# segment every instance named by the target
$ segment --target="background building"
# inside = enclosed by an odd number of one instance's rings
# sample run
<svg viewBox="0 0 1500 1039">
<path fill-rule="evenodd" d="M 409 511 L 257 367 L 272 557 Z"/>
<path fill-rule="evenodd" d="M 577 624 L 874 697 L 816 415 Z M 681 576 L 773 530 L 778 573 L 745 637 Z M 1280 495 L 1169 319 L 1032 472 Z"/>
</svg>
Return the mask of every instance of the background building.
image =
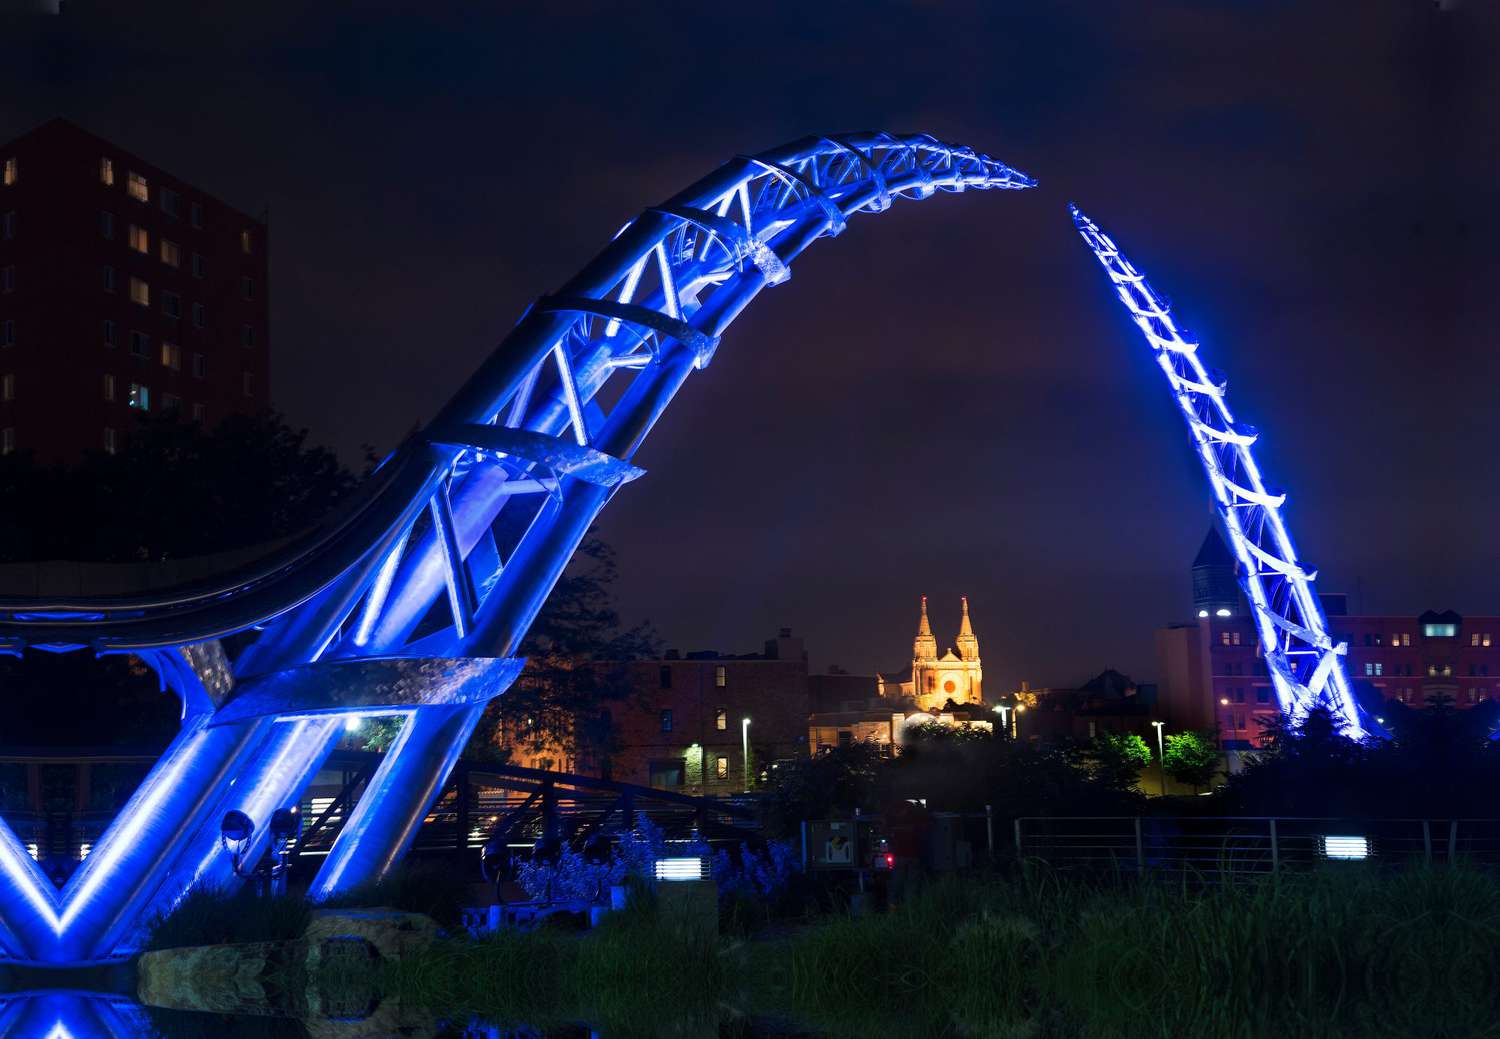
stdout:
<svg viewBox="0 0 1500 1039">
<path fill-rule="evenodd" d="M 907 669 L 898 673 L 878 675 L 878 694 L 891 700 L 910 699 L 923 711 L 934 711 L 948 704 L 983 704 L 982 671 L 977 638 L 972 629 L 966 597 L 961 598 L 961 617 L 959 631 L 954 644 L 940 657 L 937 652 L 938 644 L 929 622 L 926 595 L 920 601 L 918 632 L 914 640 L 912 663 Z"/>
<path fill-rule="evenodd" d="M 1265 725 L 1275 719 L 1279 709 L 1253 624 L 1241 600 L 1226 605 L 1222 592 L 1222 569 L 1233 579 L 1233 560 L 1215 531 L 1197 558 L 1193 568 L 1195 622 L 1176 625 L 1157 631 L 1156 642 L 1163 712 L 1172 728 L 1218 727 L 1226 749 L 1243 750 L 1260 746 Z M 1384 702 L 1422 709 L 1434 697 L 1449 699 L 1462 709 L 1500 697 L 1500 617 L 1463 617 L 1451 611 L 1430 611 L 1417 615 L 1349 615 L 1343 595 L 1320 596 L 1332 638 L 1348 643 L 1346 667 L 1357 696 L 1378 715 Z"/>
<path fill-rule="evenodd" d="M 58 118 L 0 147 L 0 452 L 33 451 L 41 461 L 76 461 L 87 449 L 119 450 L 139 414 L 177 409 L 185 418 L 213 425 L 231 412 L 252 412 L 267 406 L 269 382 L 267 224 L 67 121 Z"/>
</svg>

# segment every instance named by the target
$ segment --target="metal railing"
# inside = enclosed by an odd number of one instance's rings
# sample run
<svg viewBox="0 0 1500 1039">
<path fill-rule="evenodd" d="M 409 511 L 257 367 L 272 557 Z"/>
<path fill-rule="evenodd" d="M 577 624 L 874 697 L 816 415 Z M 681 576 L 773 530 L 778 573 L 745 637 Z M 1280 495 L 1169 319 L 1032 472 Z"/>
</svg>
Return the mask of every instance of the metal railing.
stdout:
<svg viewBox="0 0 1500 1039">
<path fill-rule="evenodd" d="M 1215 876 L 1245 876 L 1306 869 L 1325 862 L 1365 861 L 1387 866 L 1464 864 L 1500 866 L 1500 819 L 1359 819 L 1328 817 L 1137 817 L 1024 817 L 1013 820 L 1013 845 L 1019 859 L 1041 861 L 1058 869 Z"/>
</svg>

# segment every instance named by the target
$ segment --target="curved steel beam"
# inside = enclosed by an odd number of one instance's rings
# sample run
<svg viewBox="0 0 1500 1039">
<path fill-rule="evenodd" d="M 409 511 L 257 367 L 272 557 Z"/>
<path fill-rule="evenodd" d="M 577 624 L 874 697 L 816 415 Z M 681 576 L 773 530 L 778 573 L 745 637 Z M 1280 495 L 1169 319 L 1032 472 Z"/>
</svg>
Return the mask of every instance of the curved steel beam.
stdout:
<svg viewBox="0 0 1500 1039">
<path fill-rule="evenodd" d="M 1252 611 L 1263 654 L 1282 711 L 1298 725 L 1315 706 L 1327 707 L 1346 736 L 1359 739 L 1373 729 L 1354 699 L 1343 663 L 1347 647 L 1330 636 L 1322 608 L 1311 586 L 1315 575 L 1299 561 L 1281 512 L 1286 495 L 1267 490 L 1252 452 L 1256 431 L 1235 422 L 1226 402 L 1226 381 L 1203 366 L 1198 343 L 1187 337 L 1172 319 L 1168 305 L 1102 230 L 1075 206 L 1070 206 L 1075 227 L 1108 275 L 1115 292 L 1151 348 L 1187 424 L 1196 451 L 1209 482 L 1216 513 L 1238 562 L 1237 576 Z"/>
</svg>

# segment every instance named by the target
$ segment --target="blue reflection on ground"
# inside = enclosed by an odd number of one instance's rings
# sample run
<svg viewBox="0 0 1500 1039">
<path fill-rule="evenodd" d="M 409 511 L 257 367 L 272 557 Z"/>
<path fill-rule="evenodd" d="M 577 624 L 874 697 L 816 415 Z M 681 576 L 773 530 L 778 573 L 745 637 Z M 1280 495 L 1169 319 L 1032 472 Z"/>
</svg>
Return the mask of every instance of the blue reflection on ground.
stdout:
<svg viewBox="0 0 1500 1039">
<path fill-rule="evenodd" d="M 143 1008 L 132 1000 L 121 996 L 77 991 L 32 991 L 0 995 L 0 1036 L 9 1039 L 147 1039 L 155 1035 Z"/>
</svg>

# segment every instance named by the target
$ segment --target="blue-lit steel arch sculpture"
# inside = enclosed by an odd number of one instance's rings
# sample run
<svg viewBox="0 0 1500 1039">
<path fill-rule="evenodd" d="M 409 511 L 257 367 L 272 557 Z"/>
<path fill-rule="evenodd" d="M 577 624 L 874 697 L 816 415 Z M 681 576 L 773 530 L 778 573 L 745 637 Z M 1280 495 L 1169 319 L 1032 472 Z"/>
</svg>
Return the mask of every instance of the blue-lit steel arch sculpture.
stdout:
<svg viewBox="0 0 1500 1039">
<path fill-rule="evenodd" d="M 1286 494 L 1267 490 L 1251 450 L 1258 436 L 1254 429 L 1236 422 L 1226 403 L 1226 379 L 1205 367 L 1198 354 L 1199 345 L 1174 324 L 1168 305 L 1102 230 L 1075 206 L 1071 207 L 1075 227 L 1105 270 L 1122 303 L 1150 345 L 1182 413 L 1210 485 L 1218 517 L 1238 562 L 1237 575 L 1252 611 L 1267 668 L 1282 711 L 1297 725 L 1316 706 L 1329 710 L 1345 736 L 1357 739 L 1378 730 L 1358 707 L 1343 664 L 1347 646 L 1331 638 L 1321 605 L 1311 586 L 1316 573 L 1305 568 L 1297 556 L 1280 511 Z"/>
<path fill-rule="evenodd" d="M 841 233 L 849 216 L 942 191 L 1030 188 L 1031 179 L 990 158 L 922 136 L 860 135 L 808 139 L 755 156 L 736 158 L 685 191 L 628 223 L 602 252 L 556 294 L 539 299 L 432 423 L 395 451 L 341 516 L 260 564 L 215 582 L 147 596 L 73 601 L 0 601 L 0 649 L 134 653 L 155 668 L 184 704 L 181 730 L 160 761 L 59 894 L 6 826 L 0 828 L 0 945 L 11 957 L 38 962 L 80 962 L 127 948 L 144 918 L 169 906 L 194 884 L 231 882 L 231 861 L 219 846 L 218 819 L 232 807 L 264 823 L 274 808 L 297 799 L 353 715 L 405 715 L 400 733 L 313 882 L 319 897 L 379 878 L 402 856 L 487 703 L 517 675 L 516 647 L 593 520 L 619 488 L 642 473 L 629 460 L 689 374 L 708 365 L 727 326 L 764 287 L 786 281 L 791 263 L 815 239 Z M 260 634 L 231 666 L 214 639 L 253 628 Z"/>
</svg>

